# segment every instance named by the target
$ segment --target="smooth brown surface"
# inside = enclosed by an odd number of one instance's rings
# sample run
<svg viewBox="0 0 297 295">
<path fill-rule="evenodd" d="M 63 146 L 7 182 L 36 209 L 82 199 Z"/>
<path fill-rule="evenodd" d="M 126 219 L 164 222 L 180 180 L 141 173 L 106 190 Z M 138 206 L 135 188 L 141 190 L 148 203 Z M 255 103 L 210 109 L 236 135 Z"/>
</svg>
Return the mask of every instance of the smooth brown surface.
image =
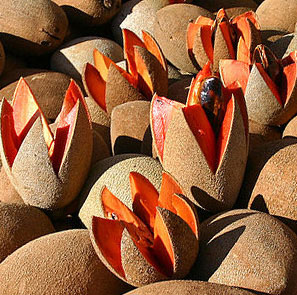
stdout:
<svg viewBox="0 0 297 295">
<path fill-rule="evenodd" d="M 0 266 L 0 292 L 4 295 L 17 295 L 21 294 L 40 295 L 63 295 L 67 294 L 76 295 L 98 295 L 102 294 L 119 295 L 130 289 L 129 287 L 107 270 L 98 258 L 92 246 L 87 230 L 70 230 L 49 235 L 33 241 L 21 248 L 12 255 L 7 258 Z"/>
<path fill-rule="evenodd" d="M 188 23 L 193 22 L 201 15 L 208 17 L 213 18 L 213 14 L 203 8 L 189 4 L 171 4 L 159 10 L 154 24 L 154 36 L 159 44 L 166 58 L 176 67 L 186 72 L 197 73 L 197 70 L 192 63 L 188 54 L 186 42 L 186 35 Z"/>
<path fill-rule="evenodd" d="M 195 294 L 200 295 L 250 295 L 255 293 L 248 291 L 224 285 L 206 282 L 199 281 L 181 280 L 176 281 L 170 281 L 160 282 L 152 284 L 130 291 L 125 295 L 170 295 L 174 294 L 193 295 Z"/>
<path fill-rule="evenodd" d="M 41 236 L 46 235 L 55 231 L 53 226 L 49 218 L 41 211 L 33 207 L 25 205 L 17 204 L 5 204 L 0 201 L 0 263 L 8 256 L 16 250 L 30 241 L 35 239 Z"/>
<path fill-rule="evenodd" d="M 296 294 L 297 290 L 296 272 L 297 270 L 297 238 L 294 232 L 277 219 L 267 214 L 256 211 L 247 210 L 232 210 L 212 217 L 202 223 L 201 226 L 200 248 L 196 267 L 193 267 L 190 278 L 244 288 L 270 294 L 278 295 Z"/>
</svg>

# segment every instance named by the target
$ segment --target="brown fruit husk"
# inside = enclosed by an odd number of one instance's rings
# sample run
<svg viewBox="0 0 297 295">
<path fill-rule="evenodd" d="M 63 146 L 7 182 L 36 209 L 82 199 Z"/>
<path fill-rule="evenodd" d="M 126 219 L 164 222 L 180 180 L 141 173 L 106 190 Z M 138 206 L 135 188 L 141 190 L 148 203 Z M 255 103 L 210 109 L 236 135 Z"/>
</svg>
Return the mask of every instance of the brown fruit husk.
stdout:
<svg viewBox="0 0 297 295">
<path fill-rule="evenodd" d="M 244 210 L 234 210 L 213 216 L 201 224 L 201 228 L 200 249 L 196 265 L 192 269 L 192 273 L 189 278 L 238 287 L 267 294 L 296 294 L 297 286 L 296 276 L 297 266 L 297 238 L 293 231 L 284 224 L 275 218 L 267 214 L 260 212 L 246 209 Z"/>
<path fill-rule="evenodd" d="M 186 280 L 179 280 L 175 281 L 169 281 L 159 282 L 142 287 L 131 291 L 124 295 L 164 295 L 181 294 L 185 294 L 214 295 L 251 295 L 256 293 L 249 291 L 245 290 L 220 284 L 211 283 L 207 282 Z"/>
<path fill-rule="evenodd" d="M 1 40 L 7 49 L 17 55 L 34 56 L 39 56 L 51 52 L 61 45 L 66 34 L 68 25 L 68 21 L 65 13 L 60 7 L 51 1 L 47 0 L 34 0 L 24 2 L 20 0 L 9 0 L 2 3 L 0 22 Z"/>
<path fill-rule="evenodd" d="M 53 167 L 48 155 L 48 148 L 45 142 L 40 118 L 37 119 L 29 131 L 18 151 L 17 155 L 11 168 L 5 157 L 2 139 L 0 136 L 0 150 L 3 166 L 11 182 L 26 204 L 50 210 L 56 209 L 64 207 L 74 200 L 83 185 L 89 170 L 91 160 L 93 139 L 89 121 L 85 110 L 80 101 L 74 129 L 68 150 L 65 150 L 65 155 L 60 167 L 58 175 L 54 172 Z"/>
<path fill-rule="evenodd" d="M 250 9 L 248 10 L 256 10 L 257 6 L 257 4 L 252 0 L 239 0 L 241 1 L 235 0 L 211 0 L 207 1 L 199 0 L 195 0 L 195 4 L 200 6 L 212 12 L 216 12 L 220 9 L 223 8 L 227 9 L 229 8 L 246 7 Z"/>
<path fill-rule="evenodd" d="M 216 212 L 232 208 L 237 198 L 243 179 L 246 163 L 248 151 L 248 144 L 246 139 L 244 123 L 242 117 L 239 107 L 233 96 L 234 104 L 233 117 L 227 145 L 224 154 L 215 174 L 210 169 L 203 153 L 184 116 L 182 109 L 177 110 L 170 123 L 166 136 L 164 145 L 163 164 L 164 169 L 174 176 L 178 182 L 184 188 L 186 196 L 196 205 L 212 212 Z"/>
<path fill-rule="evenodd" d="M 283 138 L 288 137 L 297 137 L 297 118 L 296 116 L 292 118 L 288 123 L 285 128 L 283 132 Z"/>
<path fill-rule="evenodd" d="M 286 50 L 287 49 L 291 39 L 289 36 L 291 35 L 286 31 L 275 29 L 268 29 L 266 30 L 261 30 L 261 33 L 262 43 L 268 47 L 272 49 L 272 50 L 276 56 L 276 57 L 280 59 L 284 57 L 284 54 Z M 294 49 L 287 53 L 294 51 Z M 293 43 L 294 45 L 294 40 Z"/>
<path fill-rule="evenodd" d="M 142 141 L 145 133 L 149 125 L 150 106 L 150 102 L 146 101 L 135 101 L 122 104 L 114 108 L 111 115 L 111 126 L 110 130 L 111 134 L 111 141 L 113 154 L 136 153 L 140 153 Z"/>
<path fill-rule="evenodd" d="M 3 72 L 5 67 L 6 57 L 4 49 L 2 44 L 0 41 L 0 74 L 1 76 Z"/>
<path fill-rule="evenodd" d="M 92 220 L 92 216 L 105 217 L 101 206 L 100 197 L 102 189 L 105 186 L 121 201 L 132 210 L 132 202 L 130 192 L 129 177 L 129 173 L 133 171 L 140 173 L 150 181 L 158 191 L 160 190 L 162 175 L 162 167 L 160 163 L 154 159 L 143 155 L 131 154 L 124 154 L 111 157 L 97 163 L 93 168 L 82 192 L 80 197 L 83 203 L 79 213 L 79 216 L 81 220 L 87 228 L 91 228 Z"/>
<path fill-rule="evenodd" d="M 93 151 L 92 156 L 91 165 L 93 165 L 99 161 L 100 161 L 111 156 L 110 150 L 109 147 L 103 138 L 98 132 L 93 129 L 92 131 L 93 133 Z"/>
<path fill-rule="evenodd" d="M 87 27 L 94 27 L 99 26 L 107 22 L 119 12 L 121 5 L 121 0 L 108 0 L 110 1 L 96 0 L 53 0 L 56 4 L 62 7 L 66 14 L 70 22 L 80 26 Z"/>
<path fill-rule="evenodd" d="M 4 295 L 18 295 L 21 289 L 24 294 L 37 295 L 50 295 L 48 294 L 63 295 L 67 294 L 76 295 L 100 295 L 106 294 L 113 295 L 117 294 L 119 295 L 129 290 L 129 286 L 114 276 L 101 262 L 97 256 L 90 241 L 88 230 L 70 230 L 53 234 L 37 239 L 27 244 L 23 247 L 19 249 L 6 259 L 0 266 L 0 293 Z"/>
<path fill-rule="evenodd" d="M 272 215 L 278 216 L 283 219 L 288 221 L 297 233 L 297 207 L 293 204 L 297 204 L 297 198 L 296 177 L 295 168 L 297 164 L 297 150 L 296 152 L 297 143 L 286 147 L 275 153 L 266 163 L 260 173 L 249 201 L 248 207 L 256 210 L 263 211 Z"/>
<path fill-rule="evenodd" d="M 193 64 L 188 54 L 186 42 L 186 35 L 188 23 L 194 21 L 201 15 L 214 19 L 214 15 L 208 11 L 200 7 L 189 4 L 172 4 L 163 8 L 158 11 L 154 25 L 154 36 L 161 48 L 165 56 L 174 66 L 183 71 L 193 73 L 197 73 L 197 70 Z"/>
<path fill-rule="evenodd" d="M 275 29 L 290 32 L 294 32 L 296 20 L 297 8 L 297 4 L 295 0 L 288 0 L 284 2 L 277 0 L 267 0 L 262 2 L 256 10 L 256 14 L 258 15 L 260 26 L 262 30 L 267 29 L 271 29 L 269 30 Z"/>
<path fill-rule="evenodd" d="M 284 124 L 288 122 L 297 112 L 297 85 L 296 81 L 291 95 L 283 106 L 280 104 L 270 89 L 255 65 L 253 65 L 250 73 L 245 93 L 245 97 L 248 113 L 249 119 L 258 123 L 275 126 Z"/>
<path fill-rule="evenodd" d="M 242 14 L 251 10 L 255 10 L 250 8 L 252 7 L 240 7 L 236 6 L 236 7 L 225 8 L 225 11 L 229 19 L 231 19 Z M 219 10 L 221 8 L 220 6 Z"/>
<path fill-rule="evenodd" d="M 59 113 L 61 109 L 63 103 L 63 99 L 68 87 L 70 83 L 71 78 L 67 75 L 61 73 L 48 71 L 41 73 L 36 73 L 26 76 L 26 81 L 32 90 L 35 96 L 37 101 L 45 116 L 49 121 L 54 121 Z M 11 101 L 13 97 L 14 92 L 19 81 L 14 81 L 16 82 L 11 83 L 0 90 L 0 94 L 1 100 L 4 96 L 8 101 Z"/>
<path fill-rule="evenodd" d="M 8 256 L 16 250 L 30 241 L 35 239 L 41 236 L 49 234 L 55 231 L 53 226 L 49 218 L 41 211 L 36 208 L 22 204 L 5 204 L 0 201 L 0 263 Z"/>
<path fill-rule="evenodd" d="M 192 76 L 185 76 L 185 77 L 174 83 L 170 85 L 168 89 L 168 93 L 167 97 L 173 100 L 186 104 L 188 94 L 191 83 L 191 82 L 193 78 Z"/>
</svg>

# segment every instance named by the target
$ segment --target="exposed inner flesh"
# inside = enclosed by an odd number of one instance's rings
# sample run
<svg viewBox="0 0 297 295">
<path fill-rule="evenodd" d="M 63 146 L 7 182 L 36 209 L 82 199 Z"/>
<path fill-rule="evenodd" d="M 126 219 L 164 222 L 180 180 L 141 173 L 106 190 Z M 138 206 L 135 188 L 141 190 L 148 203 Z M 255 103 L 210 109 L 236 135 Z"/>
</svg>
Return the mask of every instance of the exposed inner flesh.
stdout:
<svg viewBox="0 0 297 295">
<path fill-rule="evenodd" d="M 53 135 L 43 114 L 31 90 L 25 80 L 22 78 L 19 82 L 13 97 L 12 106 L 4 99 L 1 120 L 2 126 L 1 130 L 2 134 L 2 139 L 5 153 L 7 157 L 10 167 L 12 167 L 14 160 L 23 141 L 36 120 L 40 117 L 42 124 L 44 138 L 48 148 L 48 153 L 55 172 L 58 173 L 64 156 L 70 144 L 77 115 L 79 103 L 79 100 L 82 99 L 82 95 L 76 84 L 72 81 L 67 91 L 61 112 L 58 117 L 59 118 L 55 135 Z"/>
<path fill-rule="evenodd" d="M 185 200 L 174 194 L 181 193 L 181 189 L 167 173 L 163 174 L 161 193 L 160 197 L 152 184 L 143 176 L 136 172 L 131 172 L 129 176 L 133 206 L 133 212 L 118 199 L 106 188 L 103 189 L 101 196 L 102 205 L 105 217 L 113 219 L 110 223 L 102 218 L 97 218 L 97 223 L 96 228 L 93 232 L 97 245 L 106 259 L 110 264 L 121 276 L 125 277 L 121 260 L 121 256 L 126 254 L 121 252 L 121 238 L 124 227 L 128 231 L 135 245 L 149 263 L 157 270 L 168 277 L 172 276 L 174 268 L 174 251 L 170 236 L 162 216 L 157 209 L 158 206 L 169 210 L 183 218 L 191 228 L 196 236 L 198 235 L 197 223 L 195 215 Z M 114 231 L 113 224 L 118 224 Z M 98 224 L 102 222 L 102 225 Z"/>
</svg>

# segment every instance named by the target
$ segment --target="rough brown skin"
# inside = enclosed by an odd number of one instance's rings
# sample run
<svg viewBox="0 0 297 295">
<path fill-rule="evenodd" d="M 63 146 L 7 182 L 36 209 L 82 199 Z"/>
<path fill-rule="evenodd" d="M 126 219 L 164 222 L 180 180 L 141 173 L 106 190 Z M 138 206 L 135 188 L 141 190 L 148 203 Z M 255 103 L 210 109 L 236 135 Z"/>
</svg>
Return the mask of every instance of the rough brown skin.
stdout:
<svg viewBox="0 0 297 295">
<path fill-rule="evenodd" d="M 229 8 L 246 7 L 250 9 L 248 10 L 256 10 L 257 6 L 257 4 L 252 0 L 213 0 L 207 1 L 199 0 L 195 0 L 194 2 L 195 4 L 204 8 L 212 12 L 216 12 L 223 7 L 223 8 L 227 9 Z"/>
<path fill-rule="evenodd" d="M 66 152 L 65 157 L 61 165 L 58 176 L 54 171 L 48 155 L 48 149 L 45 142 L 40 119 L 37 119 L 25 138 L 19 150 L 11 168 L 9 166 L 7 162 L 3 162 L 5 158 L 2 141 L 0 150 L 3 166 L 11 182 L 26 204 L 50 210 L 56 209 L 64 207 L 74 200 L 80 191 L 83 185 L 88 173 L 91 161 L 93 140 L 90 125 L 84 109 L 80 103 L 77 116 L 76 124 L 69 148 Z"/>
<path fill-rule="evenodd" d="M 297 209 L 295 205 L 297 202 L 296 177 L 295 169 L 297 162 L 297 154 L 296 150 L 297 144 L 293 144 L 284 148 L 273 155 L 267 162 L 261 171 L 258 178 L 249 201 L 248 208 L 266 212 L 272 215 L 278 216 L 288 221 L 297 233 Z"/>
<path fill-rule="evenodd" d="M 4 261 L 0 266 L 0 292 L 4 295 L 19 295 L 21 290 L 22 294 L 41 295 L 50 295 L 48 294 L 63 295 L 67 294 L 76 295 L 100 295 L 106 294 L 110 295 L 121 294 L 130 289 L 125 283 L 118 279 L 101 263 L 94 250 L 87 230 L 70 230 L 53 234 L 37 239 L 29 243 L 15 252 Z"/>
<path fill-rule="evenodd" d="M 6 48 L 18 55 L 39 56 L 51 52 L 61 45 L 66 34 L 68 25 L 68 21 L 65 12 L 57 5 L 49 0 L 32 0 L 24 2 L 20 0 L 9 0 L 1 3 L 0 22 L 1 40 Z M 22 47 L 22 51 L 18 49 Z"/>
<path fill-rule="evenodd" d="M 100 196 L 102 188 L 105 186 L 119 199 L 127 206 L 131 209 L 132 207 L 132 202 L 130 192 L 129 173 L 133 171 L 140 173 L 148 179 L 155 187 L 158 191 L 160 190 L 162 175 L 162 167 L 160 163 L 154 159 L 143 155 L 129 154 L 127 155 L 123 154 L 103 160 L 97 163 L 96 167 L 93 168 L 82 192 L 80 196 L 82 200 L 85 200 L 80 210 L 79 215 L 81 220 L 87 228 L 91 228 L 92 216 L 104 217 L 104 214 L 100 204 Z"/>
<path fill-rule="evenodd" d="M 48 72 L 39 73 L 28 75 L 25 79 L 35 96 L 45 116 L 50 122 L 55 120 L 61 109 L 63 103 L 63 99 L 67 89 L 70 83 L 71 78 L 67 75 L 61 73 L 46 71 Z M 14 92 L 19 81 L 15 81 L 0 90 L 0 96 L 1 100 L 4 96 L 8 101 L 12 100 Z"/>
<path fill-rule="evenodd" d="M 225 11 L 229 19 L 231 19 L 242 14 L 251 10 L 255 10 L 248 7 L 241 7 L 235 6 L 237 7 L 226 8 Z"/>
<path fill-rule="evenodd" d="M 285 128 L 283 132 L 283 137 L 297 137 L 297 118 L 296 116 L 292 118 L 288 123 Z"/>
<path fill-rule="evenodd" d="M 274 46 L 274 43 L 288 33 L 287 31 L 280 30 L 274 29 L 276 30 L 270 29 L 264 30 L 264 29 L 260 31 L 261 33 L 262 44 L 266 45 L 267 46 L 272 49 L 272 50 L 279 59 L 282 58 L 284 52 L 281 50 L 278 49 L 283 49 L 283 46 L 287 43 L 283 42 L 278 46 Z"/>
<path fill-rule="evenodd" d="M 172 4 L 163 8 L 158 11 L 154 25 L 154 36 L 161 48 L 166 58 L 176 67 L 186 72 L 197 73 L 197 70 L 192 63 L 188 54 L 186 43 L 186 34 L 188 23 L 196 20 L 198 16 L 202 15 L 207 17 L 214 18 L 214 15 L 208 11 L 200 7 L 189 4 Z"/>
<path fill-rule="evenodd" d="M 267 214 L 245 209 L 246 210 L 232 210 L 212 217 L 202 223 L 201 228 L 200 249 L 196 267 L 193 267 L 190 278 L 233 286 L 275 295 L 296 294 L 297 286 L 296 276 L 297 266 L 297 238 L 293 231 L 284 224 L 275 218 Z"/>
<path fill-rule="evenodd" d="M 105 111 L 102 110 L 99 106 L 94 100 L 93 98 L 89 97 L 85 97 L 85 98 L 89 112 L 91 117 L 92 125 L 93 129 L 99 133 L 103 138 L 109 147 L 110 145 L 110 118 Z"/>
<path fill-rule="evenodd" d="M 111 115 L 111 129 L 110 127 L 112 148 L 113 154 L 135 153 L 139 153 L 145 132 L 149 125 L 150 102 L 146 101 L 132 101 L 120 105 L 114 108 Z"/>
<path fill-rule="evenodd" d="M 14 187 L 11 183 L 3 167 L 1 167 L 0 174 L 0 190 L 1 192 L 0 197 L 0 201 L 4 203 L 9 203 L 14 204 L 12 203 L 20 204 L 24 204 L 24 202 L 23 200 L 17 192 Z"/>
<path fill-rule="evenodd" d="M 290 54 L 293 51 L 297 50 L 297 35 L 296 33 L 286 34 L 284 33 L 281 37 L 271 44 L 271 48 L 278 58 L 283 58 Z"/>
<path fill-rule="evenodd" d="M 262 124 L 275 126 L 284 124 L 288 122 L 297 112 L 297 84 L 296 82 L 291 95 L 288 99 L 284 106 L 281 106 L 265 82 L 256 66 L 253 66 L 250 73 L 246 89 L 245 96 L 249 119 Z"/>
<path fill-rule="evenodd" d="M 5 204 L 1 202 L 0 203 L 0 263 L 8 256 L 16 250 L 22 246 L 30 241 L 35 239 L 41 236 L 49 234 L 55 231 L 53 226 L 49 218 L 41 211 L 33 207 L 22 204 Z"/>
<path fill-rule="evenodd" d="M 93 152 L 92 156 L 91 165 L 93 165 L 99 161 L 102 160 L 111 156 L 110 149 L 109 147 L 99 132 L 98 132 L 93 129 Z"/>
<path fill-rule="evenodd" d="M 212 212 L 216 212 L 232 208 L 235 202 L 241 186 L 244 174 L 247 157 L 247 146 L 243 121 L 240 113 L 239 106 L 235 102 L 235 107 L 233 121 L 226 150 L 220 165 L 214 175 L 210 170 L 203 153 L 184 116 L 181 109 L 176 112 L 171 121 L 165 138 L 163 158 L 163 166 L 166 171 L 173 175 L 184 189 L 187 197 L 196 205 Z"/>
<path fill-rule="evenodd" d="M 111 59 L 115 62 L 120 61 L 124 59 L 123 52 L 122 48 L 118 44 L 111 40 L 105 38 L 99 37 L 81 37 L 72 40 L 66 43 L 52 55 L 51 60 L 51 69 L 57 71 L 70 75 L 73 78 L 79 81 L 82 79 L 81 72 L 82 74 L 84 66 L 87 62 L 93 64 L 93 52 L 95 48 Z"/>
<path fill-rule="evenodd" d="M 124 78 L 114 65 L 111 64 L 108 73 L 106 84 L 106 93 L 105 91 L 106 99 L 106 104 L 107 114 L 110 116 L 113 109 L 116 106 L 129 101 L 141 100 L 145 100 L 145 97 Z"/>
<path fill-rule="evenodd" d="M 168 89 L 168 95 L 167 97 L 173 100 L 186 104 L 186 102 L 189 90 L 193 77 L 191 76 L 187 76 L 170 85 Z"/>
<path fill-rule="evenodd" d="M 261 29 L 274 29 L 286 31 L 290 32 L 294 32 L 296 20 L 297 9 L 297 5 L 296 1 L 292 0 L 281 1 L 275 0 L 266 0 L 257 8 L 256 13 L 258 16 Z"/>
<path fill-rule="evenodd" d="M 281 139 L 282 135 L 281 130 L 279 127 L 275 126 L 270 126 L 262 124 L 257 123 L 251 120 L 249 120 L 249 136 L 250 140 L 249 145 L 250 150 L 251 150 L 266 142 Z"/>
<path fill-rule="evenodd" d="M 181 280 L 175 281 L 168 281 L 160 282 L 148 285 L 131 291 L 124 295 L 164 295 L 181 294 L 190 295 L 194 294 L 205 295 L 251 295 L 256 293 L 224 285 L 206 282 L 199 281 Z"/>
<path fill-rule="evenodd" d="M 78 0 L 54 0 L 55 3 L 62 7 L 66 14 L 70 22 L 76 24 L 80 26 L 89 27 L 94 27 L 99 26 L 107 22 L 120 10 L 121 4 L 121 0 Z"/>
</svg>

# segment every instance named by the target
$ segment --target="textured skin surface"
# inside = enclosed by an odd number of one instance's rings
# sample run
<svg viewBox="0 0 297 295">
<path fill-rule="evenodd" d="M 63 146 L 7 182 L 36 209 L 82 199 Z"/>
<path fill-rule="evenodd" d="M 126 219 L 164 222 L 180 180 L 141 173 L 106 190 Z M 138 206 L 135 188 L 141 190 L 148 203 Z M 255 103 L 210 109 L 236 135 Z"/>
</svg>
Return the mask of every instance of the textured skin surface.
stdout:
<svg viewBox="0 0 297 295">
<path fill-rule="evenodd" d="M 7 48 L 19 55 L 41 55 L 52 51 L 62 43 L 67 31 L 68 21 L 65 12 L 57 5 L 49 0 L 32 0 L 24 2 L 20 0 L 9 0 L 1 2 L 0 9 L 0 22 L 1 40 Z M 22 47 L 22 51 L 18 49 Z"/>
<path fill-rule="evenodd" d="M 63 8 L 67 15 L 70 21 L 78 25 L 82 25 L 86 27 L 91 27 L 100 25 L 105 23 L 111 19 L 120 9 L 121 5 L 121 0 L 107 0 L 109 1 L 100 0 L 52 0 L 57 4 Z"/>
<path fill-rule="evenodd" d="M 55 120 L 61 109 L 63 102 L 64 96 L 68 87 L 70 83 L 70 76 L 60 73 L 47 71 L 49 72 L 38 73 L 30 75 L 25 78 L 42 110 L 47 119 L 51 120 Z M 12 100 L 14 91 L 15 91 L 18 81 L 15 81 L 0 90 L 0 94 L 1 100 L 4 96 L 8 100 Z"/>
<path fill-rule="evenodd" d="M 195 295 L 193 294 L 202 295 L 250 295 L 255 293 L 219 284 L 217 284 L 206 282 L 198 281 L 182 280 L 177 281 L 171 281 L 161 282 L 142 287 L 126 293 L 126 295 L 170 295 L 174 294 Z"/>
<path fill-rule="evenodd" d="M 294 0 L 286 0 L 282 1 L 274 0 L 266 0 L 257 8 L 256 13 L 258 16 L 261 29 L 276 29 L 290 32 L 294 32 L 296 20 L 297 8 L 297 2 Z"/>
<path fill-rule="evenodd" d="M 53 226 L 51 222 L 47 216 L 41 211 L 33 207 L 19 204 L 5 204 L 0 202 L 0 262 L 2 262 L 7 256 L 11 254 L 16 250 L 27 243 L 41 236 L 49 234 L 55 231 Z"/>
<path fill-rule="evenodd" d="M 188 23 L 196 20 L 198 16 L 202 15 L 207 17 L 214 18 L 213 14 L 202 8 L 194 5 L 186 4 L 172 4 L 161 9 L 157 12 L 157 16 L 154 25 L 154 36 L 161 48 L 166 58 L 176 67 L 186 72 L 197 73 L 197 70 L 192 63 L 188 54 L 186 42 L 186 34 Z"/>
<path fill-rule="evenodd" d="M 296 31 L 295 33 L 287 34 L 281 37 L 277 40 L 271 44 L 271 48 L 278 58 L 283 58 L 290 54 L 292 52 L 296 50 L 297 50 L 297 36 Z"/>
<path fill-rule="evenodd" d="M 246 210 L 232 210 L 212 217 L 205 221 L 201 225 L 200 248 L 196 267 L 193 266 L 191 278 L 217 283 L 244 288 L 270 294 L 278 295 L 283 294 L 296 294 L 297 290 L 296 272 L 297 270 L 297 237 L 290 229 L 277 219 L 267 214 L 245 209 Z"/>
<path fill-rule="evenodd" d="M 39 295 L 93 295 L 108 294 L 112 295 L 121 294 L 129 288 L 122 281 L 118 279 L 110 272 L 105 267 L 98 258 L 92 246 L 87 230 L 70 230 L 49 235 L 33 241 L 21 248 L 6 259 L 0 266 L 0 292 L 4 295 L 18 295 L 22 294 Z"/>
<path fill-rule="evenodd" d="M 51 57 L 51 69 L 57 71 L 67 74 L 74 78 L 74 79 L 81 80 L 81 74 L 86 63 L 90 63 L 93 64 L 93 52 L 95 48 L 111 59 L 115 62 L 118 62 L 124 59 L 123 52 L 122 48 L 118 44 L 111 40 L 105 38 L 99 37 L 80 37 L 72 40 L 64 44 L 61 49 L 57 50 Z"/>
<path fill-rule="evenodd" d="M 91 220 L 92 216 L 97 216 L 104 217 L 100 201 L 100 196 L 102 188 L 105 186 L 119 199 L 127 206 L 131 209 L 132 205 L 129 178 L 129 172 L 134 171 L 140 173 L 148 179 L 155 187 L 159 191 L 161 185 L 162 171 L 162 167 L 159 162 L 147 156 L 129 154 L 127 155 L 119 155 L 116 157 L 106 159 L 97 163 L 96 167 L 93 168 L 93 173 L 90 173 L 89 179 L 86 184 L 84 189 L 81 194 L 81 198 L 86 199 L 79 213 L 79 217 L 87 228 L 91 228 Z"/>
<path fill-rule="evenodd" d="M 140 153 L 141 143 L 143 139 L 145 132 L 149 125 L 150 102 L 146 101 L 133 101 L 122 104 L 114 108 L 111 115 L 111 137 L 112 149 L 114 154 L 131 153 Z"/>
<path fill-rule="evenodd" d="M 204 8 L 212 12 L 217 12 L 220 8 L 224 7 L 226 10 L 226 8 L 243 7 L 247 7 L 253 10 L 255 10 L 257 8 L 257 4 L 252 0 L 212 0 L 206 1 L 200 0 L 196 0 L 195 3 L 195 4 Z"/>
<path fill-rule="evenodd" d="M 284 148 L 276 153 L 269 159 L 260 173 L 257 181 L 253 190 L 251 198 L 249 202 L 249 208 L 266 212 L 270 214 L 285 218 L 292 222 L 292 225 L 295 225 L 295 231 L 297 228 L 297 179 L 295 169 L 297 162 L 297 150 L 296 152 L 297 145 L 295 144 Z"/>
</svg>

